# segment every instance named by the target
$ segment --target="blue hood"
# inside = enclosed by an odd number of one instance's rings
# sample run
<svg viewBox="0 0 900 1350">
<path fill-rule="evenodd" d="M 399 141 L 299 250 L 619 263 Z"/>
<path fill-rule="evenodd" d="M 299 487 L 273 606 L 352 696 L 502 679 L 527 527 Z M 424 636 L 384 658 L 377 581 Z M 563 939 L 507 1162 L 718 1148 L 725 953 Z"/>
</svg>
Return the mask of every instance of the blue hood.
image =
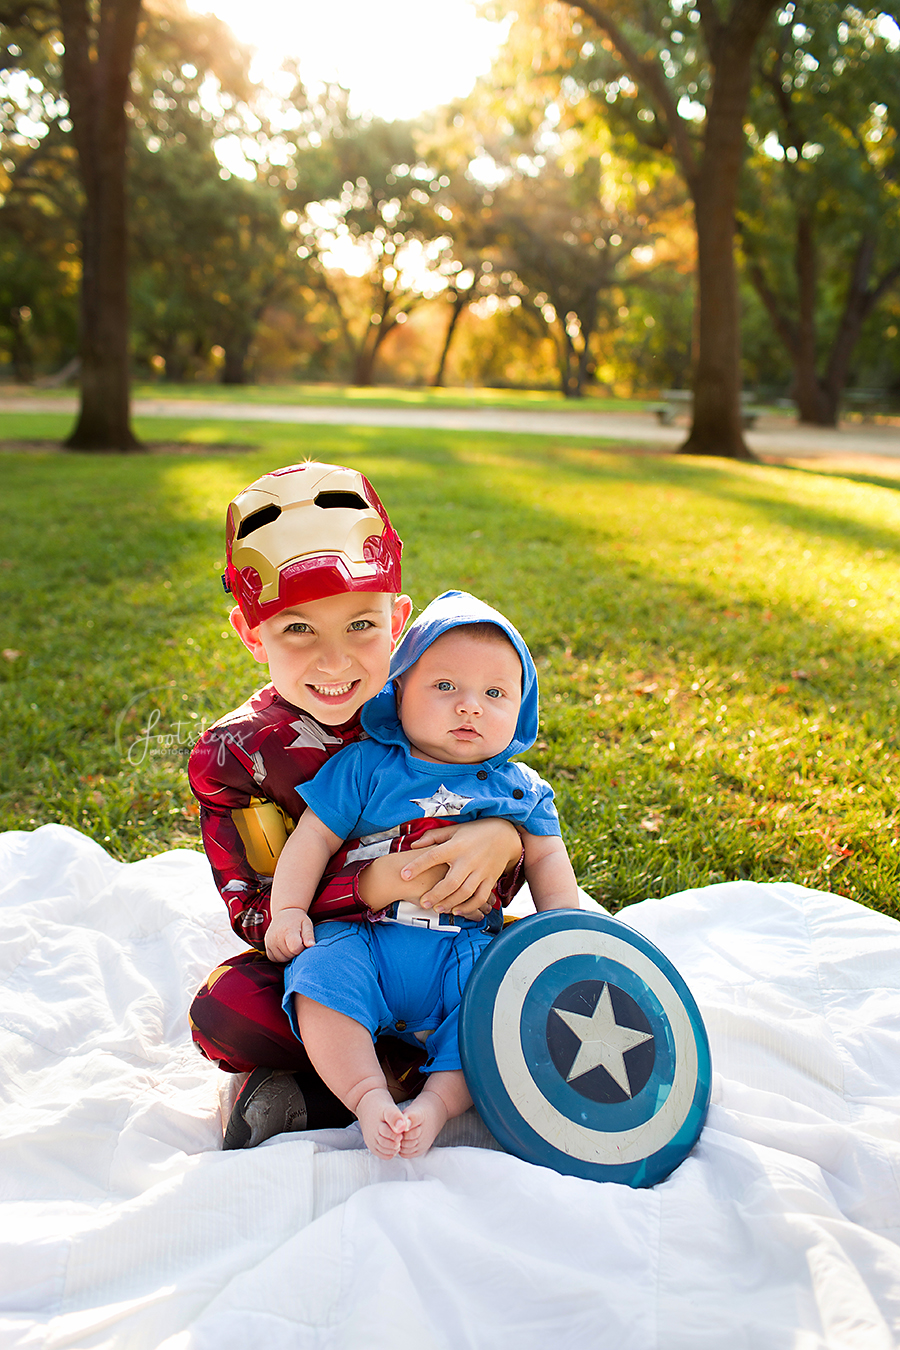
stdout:
<svg viewBox="0 0 900 1350">
<path fill-rule="evenodd" d="M 537 738 L 539 713 L 537 672 L 528 648 L 512 623 L 492 607 L 465 592 L 449 590 L 432 601 L 409 628 L 393 654 L 390 670 L 391 682 L 408 670 L 438 637 L 461 625 L 489 622 L 496 625 L 507 635 L 519 655 L 523 672 L 521 704 L 514 738 L 505 751 L 484 763 L 493 768 L 531 747 Z M 364 705 L 361 717 L 363 728 L 373 739 L 383 744 L 409 746 L 398 718 L 393 684 L 389 683 L 379 694 Z"/>
</svg>

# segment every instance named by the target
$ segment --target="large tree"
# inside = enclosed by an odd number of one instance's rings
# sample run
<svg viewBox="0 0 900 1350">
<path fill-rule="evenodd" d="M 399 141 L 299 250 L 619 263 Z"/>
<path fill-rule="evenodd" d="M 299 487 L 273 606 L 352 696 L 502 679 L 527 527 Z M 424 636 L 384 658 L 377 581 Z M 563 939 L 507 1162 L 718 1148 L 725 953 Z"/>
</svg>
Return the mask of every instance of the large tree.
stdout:
<svg viewBox="0 0 900 1350">
<path fill-rule="evenodd" d="M 677 0 L 560 0 L 551 4 L 516 0 L 511 42 L 530 52 L 545 73 L 564 84 L 563 98 L 581 109 L 591 102 L 645 144 L 671 156 L 680 169 L 693 202 L 697 237 L 698 319 L 692 427 L 683 452 L 751 458 L 744 441 L 740 405 L 740 324 L 734 242 L 738 186 L 744 150 L 744 120 L 753 72 L 753 52 L 777 0 L 700 0 L 692 7 Z M 534 34 L 544 33 L 544 51 L 534 55 Z"/>
<path fill-rule="evenodd" d="M 42 366 L 45 372 L 70 363 L 77 346 L 78 239 L 77 222 L 81 210 L 65 100 L 60 97 L 58 53 L 54 44 L 55 28 L 48 15 L 31 12 L 31 23 L 22 25 L 0 45 L 0 78 L 5 86 L 0 105 L 0 342 L 6 347 L 15 378 L 27 383 Z"/>
<path fill-rule="evenodd" d="M 546 157 L 527 172 L 519 171 L 491 192 L 488 220 L 506 266 L 514 270 L 523 287 L 520 293 L 538 306 L 556 345 L 561 391 L 566 398 L 581 398 L 596 366 L 594 338 L 603 319 L 616 311 L 622 300 L 622 288 L 645 282 L 655 251 L 654 217 L 672 204 L 668 183 L 652 185 L 647 179 L 627 173 L 628 184 L 603 165 L 600 154 Z"/>
<path fill-rule="evenodd" d="M 290 145 L 285 138 L 284 198 L 297 232 L 299 256 L 313 266 L 320 291 L 330 299 L 341 327 L 351 380 L 358 385 L 371 385 L 385 339 L 428 299 L 439 293 L 446 283 L 441 273 L 453 265 L 439 195 L 449 181 L 423 159 L 416 147 L 412 124 L 353 116 L 347 109 L 346 90 L 332 89 L 312 139 L 305 125 Z"/>
<path fill-rule="evenodd" d="M 137 446 L 128 420 L 129 294 L 134 293 L 142 354 L 164 352 L 173 373 L 186 367 L 185 351 L 206 358 L 215 342 L 224 346 L 228 373 L 240 379 L 255 319 L 271 292 L 271 273 L 291 264 L 276 189 L 228 175 L 215 155 L 216 140 L 260 130 L 248 107 L 255 91 L 248 78 L 249 54 L 219 19 L 190 12 L 182 0 L 154 0 L 143 13 L 128 57 L 122 5 L 104 3 L 67 5 L 41 0 L 37 4 L 0 6 L 0 71 L 5 72 L 6 96 L 1 105 L 0 234 L 0 329 L 9 328 L 11 356 L 22 374 L 29 369 L 28 339 L 59 318 L 58 328 L 70 339 L 70 323 L 62 322 L 73 285 L 82 280 L 83 397 L 81 415 L 70 443 L 86 449 L 128 449 Z M 83 223 L 82 241 L 71 238 L 75 221 Z M 126 192 L 134 207 L 125 221 Z"/>
<path fill-rule="evenodd" d="M 900 58 L 878 23 L 881 7 L 867 11 L 830 0 L 798 0 L 784 10 L 760 48 L 758 84 L 750 107 L 753 146 L 742 196 L 741 233 L 749 276 L 790 359 L 793 371 L 792 389 L 801 422 L 834 426 L 856 346 L 867 318 L 900 279 Z"/>
<path fill-rule="evenodd" d="M 126 167 L 129 83 L 142 0 L 57 0 L 64 47 L 62 70 L 83 189 L 81 324 L 81 406 L 76 426 L 66 442 L 70 448 L 107 451 L 135 450 L 140 445 L 131 428 L 129 399 L 128 224 L 126 197 Z"/>
<path fill-rule="evenodd" d="M 248 141 L 253 91 L 247 75 L 248 57 L 216 19 L 173 10 L 142 32 L 132 83 L 132 139 L 130 166 L 133 316 L 136 353 L 141 360 L 163 357 L 167 379 L 180 380 L 207 365 L 214 345 L 224 349 L 222 376 L 225 383 L 244 383 L 258 323 L 267 305 L 297 279 L 301 264 L 290 248 L 291 236 L 282 223 L 282 205 L 278 188 L 224 171 L 216 154 L 216 142 L 226 137 Z"/>
</svg>

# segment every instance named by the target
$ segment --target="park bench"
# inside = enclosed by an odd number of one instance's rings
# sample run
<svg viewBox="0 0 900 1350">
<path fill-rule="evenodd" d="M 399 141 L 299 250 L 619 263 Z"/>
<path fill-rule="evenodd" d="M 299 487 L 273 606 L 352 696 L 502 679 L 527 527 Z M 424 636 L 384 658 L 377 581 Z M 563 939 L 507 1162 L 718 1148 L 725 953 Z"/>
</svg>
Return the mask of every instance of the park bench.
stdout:
<svg viewBox="0 0 900 1350">
<path fill-rule="evenodd" d="M 883 389 L 871 388 L 858 388 L 844 391 L 842 401 L 846 412 L 860 412 L 863 421 L 871 421 L 876 412 L 888 412 L 889 401 L 887 391 Z"/>
<path fill-rule="evenodd" d="M 691 414 L 693 398 L 692 390 L 662 390 L 662 398 L 664 402 L 654 405 L 652 409 L 661 425 L 671 425 L 679 413 Z M 745 429 L 752 428 L 764 410 L 752 404 L 752 395 L 748 393 L 741 393 L 742 423 Z"/>
</svg>

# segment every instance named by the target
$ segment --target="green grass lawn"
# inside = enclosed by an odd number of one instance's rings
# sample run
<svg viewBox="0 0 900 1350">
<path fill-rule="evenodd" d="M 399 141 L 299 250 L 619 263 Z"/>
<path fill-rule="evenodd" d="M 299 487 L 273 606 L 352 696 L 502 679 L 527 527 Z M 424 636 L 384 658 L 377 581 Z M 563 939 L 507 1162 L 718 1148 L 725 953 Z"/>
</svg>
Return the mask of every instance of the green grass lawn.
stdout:
<svg viewBox="0 0 900 1350">
<path fill-rule="evenodd" d="M 232 403 L 264 403 L 288 405 L 337 405 L 399 407 L 453 407 L 586 412 L 623 412 L 644 410 L 656 401 L 645 398 L 625 399 L 590 395 L 581 400 L 565 399 L 559 392 L 484 388 L 441 388 L 386 386 L 361 387 L 322 383 L 227 386 L 217 383 L 170 384 L 156 382 L 134 385 L 133 398 L 209 400 Z M 51 398 L 73 397 L 73 388 L 45 390 L 31 387 L 6 386 L 2 392 L 13 396 Z"/>
<path fill-rule="evenodd" d="M 644 410 L 652 401 L 645 399 L 626 399 L 592 396 L 581 399 L 565 399 L 560 392 L 485 388 L 441 388 L 385 386 L 362 387 L 331 384 L 295 384 L 224 386 L 220 384 L 167 385 L 159 383 L 135 388 L 135 397 L 210 399 L 239 403 L 312 404 L 396 407 L 438 407 L 491 408 L 521 410 L 619 412 Z"/>
<path fill-rule="evenodd" d="M 582 884 L 610 907 L 724 879 L 786 880 L 834 890 L 899 917 L 896 711 L 900 673 L 900 497 L 896 485 L 794 469 L 677 457 L 631 455 L 543 437 L 155 420 L 137 427 L 149 439 L 259 447 L 134 457 L 17 453 L 0 455 L 5 517 L 0 553 L 3 753 L 0 769 L 0 825 L 22 829 L 57 820 L 79 827 L 124 860 L 199 840 L 184 766 L 195 734 L 244 698 L 261 676 L 227 625 L 228 600 L 220 586 L 223 511 L 231 495 L 264 470 L 309 455 L 357 466 L 373 479 L 405 541 L 405 584 L 418 607 L 443 588 L 467 588 L 508 612 L 532 647 L 542 679 L 542 737 L 527 759 L 555 785 L 570 851 Z M 0 438 L 60 436 L 68 418 L 2 416 Z"/>
</svg>

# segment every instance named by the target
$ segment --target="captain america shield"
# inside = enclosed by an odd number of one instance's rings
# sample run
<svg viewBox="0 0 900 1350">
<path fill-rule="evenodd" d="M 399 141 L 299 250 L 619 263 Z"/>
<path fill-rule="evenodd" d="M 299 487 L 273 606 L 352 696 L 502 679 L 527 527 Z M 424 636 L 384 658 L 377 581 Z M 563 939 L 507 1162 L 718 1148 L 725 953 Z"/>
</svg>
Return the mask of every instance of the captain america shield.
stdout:
<svg viewBox="0 0 900 1350">
<path fill-rule="evenodd" d="M 645 938 L 616 919 L 583 911 L 565 910 L 533 915 L 508 926 L 479 958 L 465 989 L 460 1010 L 459 1037 L 463 1068 L 476 1107 L 490 1130 L 507 1151 L 529 1161 L 580 1177 L 647 1188 L 662 1180 L 682 1162 L 697 1141 L 708 1109 L 711 1083 L 709 1044 L 700 1013 L 684 981 L 666 957 Z"/>
</svg>

